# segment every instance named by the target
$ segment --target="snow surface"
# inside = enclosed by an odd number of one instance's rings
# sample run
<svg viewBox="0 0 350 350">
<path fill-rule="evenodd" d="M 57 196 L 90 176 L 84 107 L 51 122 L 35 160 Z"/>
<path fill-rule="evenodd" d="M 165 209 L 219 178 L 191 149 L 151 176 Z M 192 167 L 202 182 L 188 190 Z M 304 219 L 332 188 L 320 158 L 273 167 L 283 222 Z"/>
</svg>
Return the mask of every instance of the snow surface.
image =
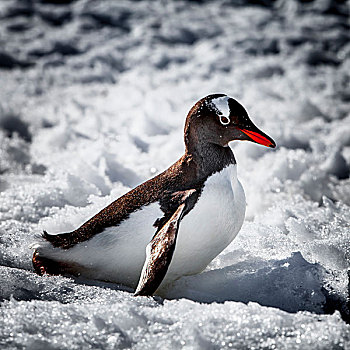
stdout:
<svg viewBox="0 0 350 350">
<path fill-rule="evenodd" d="M 0 300 L 0 347 L 15 349 L 77 349 L 81 348 L 186 349 L 350 349 L 349 302 L 350 218 L 350 93 L 349 89 L 350 53 L 348 18 L 349 1 L 241 0 L 154 2 L 150 1 L 118 1 L 66 0 L 67 5 L 56 5 L 54 0 L 30 1 L 0 1 Z M 40 277 L 33 273 L 30 246 L 43 228 L 52 233 L 72 230 L 126 191 L 164 169 L 183 153 L 183 125 L 188 110 L 200 98 L 211 93 L 224 93 L 243 102 L 255 124 L 274 139 L 279 147 L 273 150 L 250 143 L 236 142 L 231 144 L 238 163 L 238 174 L 247 195 L 247 218 L 237 238 L 201 274 L 182 278 L 175 282 L 166 299 L 137 297 L 121 285 L 62 277 Z"/>
</svg>

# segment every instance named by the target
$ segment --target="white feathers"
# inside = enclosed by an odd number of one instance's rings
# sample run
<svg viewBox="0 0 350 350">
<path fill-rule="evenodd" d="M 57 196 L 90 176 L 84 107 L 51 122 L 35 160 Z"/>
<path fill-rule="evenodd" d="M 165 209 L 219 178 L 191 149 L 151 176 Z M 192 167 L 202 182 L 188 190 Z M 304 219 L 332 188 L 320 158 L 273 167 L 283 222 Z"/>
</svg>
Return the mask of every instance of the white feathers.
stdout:
<svg viewBox="0 0 350 350">
<path fill-rule="evenodd" d="M 183 275 L 189 275 L 199 273 L 224 249 L 229 245 L 236 236 L 240 229 L 244 220 L 246 204 L 244 191 L 240 183 L 237 178 L 236 165 L 232 165 L 208 178 L 204 186 L 203 191 L 194 208 L 181 221 L 177 240 L 174 255 L 167 274 L 164 281 L 161 286 Z"/>
<path fill-rule="evenodd" d="M 211 101 L 217 111 L 219 116 L 222 116 L 228 119 L 229 119 L 230 114 L 230 110 L 228 102 L 229 98 L 228 96 L 224 96 L 222 97 L 216 98 Z M 220 120 L 221 122 L 221 119 Z"/>
</svg>

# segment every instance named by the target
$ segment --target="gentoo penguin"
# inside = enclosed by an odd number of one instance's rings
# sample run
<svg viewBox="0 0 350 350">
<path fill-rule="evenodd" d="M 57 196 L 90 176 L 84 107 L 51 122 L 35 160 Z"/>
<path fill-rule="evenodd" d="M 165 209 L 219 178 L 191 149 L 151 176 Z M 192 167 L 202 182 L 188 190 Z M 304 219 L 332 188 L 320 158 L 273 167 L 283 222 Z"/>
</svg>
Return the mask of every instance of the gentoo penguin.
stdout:
<svg viewBox="0 0 350 350">
<path fill-rule="evenodd" d="M 271 148 L 275 148 L 275 142 L 252 123 L 245 108 L 234 99 L 222 94 L 213 94 L 200 99 L 188 113 L 184 130 L 185 154 L 165 171 L 133 189 L 113 202 L 77 229 L 71 232 L 52 235 L 44 231 L 43 238 L 35 247 L 33 258 L 34 269 L 39 274 L 70 274 L 119 283 L 136 289 L 135 295 L 151 295 L 162 292 L 170 283 L 182 276 L 200 273 L 235 238 L 243 223 L 246 205 L 244 190 L 237 178 L 236 163 L 232 150 L 228 145 L 230 141 L 239 140 L 252 141 Z"/>
</svg>

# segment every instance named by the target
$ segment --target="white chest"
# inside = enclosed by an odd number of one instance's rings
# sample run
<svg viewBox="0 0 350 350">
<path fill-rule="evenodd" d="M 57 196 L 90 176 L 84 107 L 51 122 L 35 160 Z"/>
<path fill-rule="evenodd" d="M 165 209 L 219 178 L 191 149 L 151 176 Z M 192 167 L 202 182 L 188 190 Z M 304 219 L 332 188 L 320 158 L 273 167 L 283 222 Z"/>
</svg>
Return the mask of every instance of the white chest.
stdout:
<svg viewBox="0 0 350 350">
<path fill-rule="evenodd" d="M 208 178 L 204 186 L 203 191 L 198 201 L 189 214 L 185 216 L 181 222 L 174 254 L 168 273 L 170 280 L 178 275 L 199 273 L 224 249 L 231 243 L 238 233 L 243 223 L 246 205 L 244 191 L 240 183 L 237 179 L 236 165 L 232 165 Z"/>
</svg>

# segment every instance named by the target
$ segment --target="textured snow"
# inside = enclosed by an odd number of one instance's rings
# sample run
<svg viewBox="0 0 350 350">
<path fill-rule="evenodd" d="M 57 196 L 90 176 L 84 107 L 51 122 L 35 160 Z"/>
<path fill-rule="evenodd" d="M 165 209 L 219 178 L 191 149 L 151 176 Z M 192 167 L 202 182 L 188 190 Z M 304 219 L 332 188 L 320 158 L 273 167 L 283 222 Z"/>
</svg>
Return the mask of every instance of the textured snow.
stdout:
<svg viewBox="0 0 350 350">
<path fill-rule="evenodd" d="M 349 303 L 350 217 L 350 95 L 349 91 L 350 53 L 348 22 L 349 1 L 241 0 L 155 2 L 151 1 L 117 1 L 67 0 L 64 6 L 52 0 L 32 1 L 0 1 L 0 301 L 0 347 L 12 349 L 78 349 L 83 348 L 184 349 L 350 349 Z M 183 129 L 186 113 L 197 100 L 210 93 L 224 93 L 243 102 L 255 124 L 273 138 L 279 146 L 273 150 L 247 142 L 231 143 L 238 165 L 238 175 L 247 196 L 247 219 L 236 239 L 199 275 L 184 277 L 175 282 L 165 298 L 132 297 L 132 291 L 120 285 L 58 276 L 40 277 L 34 274 L 31 264 L 32 245 L 43 228 L 52 233 L 72 230 L 123 193 L 172 164 L 183 152 Z"/>
</svg>

